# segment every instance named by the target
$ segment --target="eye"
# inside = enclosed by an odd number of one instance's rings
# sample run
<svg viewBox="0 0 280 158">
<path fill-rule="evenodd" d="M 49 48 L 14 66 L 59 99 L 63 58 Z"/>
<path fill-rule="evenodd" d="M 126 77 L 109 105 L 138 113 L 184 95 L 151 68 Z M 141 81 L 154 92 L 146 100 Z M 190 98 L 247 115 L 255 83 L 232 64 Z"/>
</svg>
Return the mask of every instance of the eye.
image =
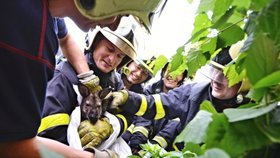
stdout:
<svg viewBox="0 0 280 158">
<path fill-rule="evenodd" d="M 122 59 L 126 56 L 122 53 L 118 53 L 120 54 L 117 54 L 117 57 L 121 59 Z"/>
</svg>

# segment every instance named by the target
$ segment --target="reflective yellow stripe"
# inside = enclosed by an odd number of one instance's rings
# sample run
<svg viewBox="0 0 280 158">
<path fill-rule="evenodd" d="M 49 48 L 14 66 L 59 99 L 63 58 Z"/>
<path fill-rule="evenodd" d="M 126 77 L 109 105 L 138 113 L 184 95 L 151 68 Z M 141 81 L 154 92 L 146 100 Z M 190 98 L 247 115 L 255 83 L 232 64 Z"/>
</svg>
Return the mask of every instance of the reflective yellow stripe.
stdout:
<svg viewBox="0 0 280 158">
<path fill-rule="evenodd" d="M 119 114 L 116 115 L 116 116 L 122 119 L 122 120 L 124 124 L 123 132 L 127 130 L 128 127 L 127 120 L 123 115 Z"/>
<path fill-rule="evenodd" d="M 156 136 L 152 139 L 155 141 L 163 148 L 166 148 L 168 144 L 167 142 L 163 137 L 159 136 Z"/>
<path fill-rule="evenodd" d="M 135 126 L 136 125 L 132 124 L 128 127 L 127 131 L 130 131 L 128 132 L 133 133 L 133 130 Z"/>
<path fill-rule="evenodd" d="M 39 126 L 38 133 L 39 133 L 49 128 L 62 125 L 68 125 L 70 121 L 70 118 L 68 114 L 62 113 L 57 113 L 59 114 L 55 114 L 47 116 L 43 118 L 42 117 L 40 128 Z"/>
<path fill-rule="evenodd" d="M 172 145 L 175 151 L 179 151 L 178 147 L 177 147 L 175 142 L 173 142 Z"/>
<path fill-rule="evenodd" d="M 159 94 L 154 94 L 156 95 L 151 95 L 153 96 L 155 100 L 156 110 L 156 114 L 154 119 L 156 120 L 159 119 L 163 118 L 165 115 L 165 111 L 162 104 L 161 99 Z"/>
<path fill-rule="evenodd" d="M 138 132 L 142 133 L 147 139 L 148 137 L 148 130 L 144 127 L 140 126 L 136 126 L 133 131 L 133 133 Z"/>
<path fill-rule="evenodd" d="M 140 107 L 137 113 L 134 114 L 138 116 L 143 116 L 147 110 L 147 101 L 145 96 L 144 95 L 140 95 L 142 99 Z"/>
</svg>

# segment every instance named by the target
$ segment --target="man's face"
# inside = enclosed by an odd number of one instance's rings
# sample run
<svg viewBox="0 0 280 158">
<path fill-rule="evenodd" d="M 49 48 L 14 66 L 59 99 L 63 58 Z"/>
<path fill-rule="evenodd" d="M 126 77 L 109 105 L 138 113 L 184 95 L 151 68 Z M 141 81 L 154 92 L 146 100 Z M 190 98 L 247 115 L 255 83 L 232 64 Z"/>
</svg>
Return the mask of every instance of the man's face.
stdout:
<svg viewBox="0 0 280 158">
<path fill-rule="evenodd" d="M 175 79 L 172 78 L 172 75 L 171 77 L 167 71 L 164 76 L 164 81 L 163 79 L 164 85 L 165 87 L 169 89 L 172 89 L 178 86 L 178 82 L 180 82 L 183 78 L 183 74 L 177 75 Z"/>
<path fill-rule="evenodd" d="M 149 74 L 148 73 L 148 72 L 144 70 L 141 66 L 138 65 L 134 62 L 133 62 L 128 65 L 128 70 L 129 68 L 130 72 L 127 76 L 127 80 L 131 83 L 134 84 L 138 84 L 142 83 L 147 79 Z"/>
<path fill-rule="evenodd" d="M 122 51 L 109 41 L 106 39 L 104 38 L 98 42 L 96 46 L 93 54 L 93 58 L 96 65 L 102 72 L 107 73 L 111 72 L 113 70 L 121 63 L 122 59 L 126 56 Z"/>
<path fill-rule="evenodd" d="M 223 72 L 219 70 L 215 70 L 214 69 L 213 74 L 211 81 L 212 90 L 211 94 L 216 98 L 222 100 L 224 100 L 232 98 L 237 94 L 241 84 L 237 84 L 231 87 L 228 87 L 228 80 L 226 76 L 224 76 Z"/>
</svg>

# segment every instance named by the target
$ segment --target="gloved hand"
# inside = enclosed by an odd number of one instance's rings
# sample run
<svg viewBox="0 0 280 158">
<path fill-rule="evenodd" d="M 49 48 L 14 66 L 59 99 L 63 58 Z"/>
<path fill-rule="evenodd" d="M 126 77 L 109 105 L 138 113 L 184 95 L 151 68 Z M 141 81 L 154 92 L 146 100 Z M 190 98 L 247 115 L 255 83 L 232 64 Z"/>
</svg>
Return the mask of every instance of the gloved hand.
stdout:
<svg viewBox="0 0 280 158">
<path fill-rule="evenodd" d="M 114 93 L 113 91 L 111 95 L 112 99 L 111 103 L 110 108 L 113 109 L 117 108 L 122 105 L 125 104 L 128 99 L 128 92 L 125 90 L 120 90 L 115 92 Z"/>
<path fill-rule="evenodd" d="M 79 80 L 79 82 L 80 82 L 87 86 L 90 90 L 92 92 L 100 91 L 103 88 L 99 85 L 99 81 L 100 81 L 98 77 L 99 76 L 94 75 L 93 71 L 91 69 L 90 71 L 85 73 L 79 74 L 77 76 Z"/>
<path fill-rule="evenodd" d="M 94 153 L 95 157 L 98 158 L 119 158 L 119 155 L 115 152 L 111 150 L 106 149 L 104 150 L 99 150 L 95 148 L 91 147 L 93 148 L 84 148 L 85 151 L 88 151 Z"/>
<path fill-rule="evenodd" d="M 95 124 L 91 124 L 89 120 L 85 120 L 81 122 L 80 126 L 78 127 L 78 131 L 81 141 L 82 147 L 85 148 L 91 148 L 96 147 L 102 143 L 105 140 L 113 133 L 113 129 L 112 126 L 107 118 L 99 118 Z"/>
</svg>

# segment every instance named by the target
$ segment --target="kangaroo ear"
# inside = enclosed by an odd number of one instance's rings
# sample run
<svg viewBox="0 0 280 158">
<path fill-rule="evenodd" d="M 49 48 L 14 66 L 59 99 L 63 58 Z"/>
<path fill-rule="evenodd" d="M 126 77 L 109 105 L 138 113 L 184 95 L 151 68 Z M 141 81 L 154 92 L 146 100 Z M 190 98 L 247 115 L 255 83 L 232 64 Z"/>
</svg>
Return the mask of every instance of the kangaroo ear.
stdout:
<svg viewBox="0 0 280 158">
<path fill-rule="evenodd" d="M 86 97 L 89 96 L 90 92 L 90 89 L 88 87 L 81 83 L 78 83 L 78 89 L 80 93 L 82 96 L 82 97 Z"/>
<path fill-rule="evenodd" d="M 110 88 L 105 88 L 100 91 L 99 93 L 99 97 L 102 99 L 104 99 L 112 90 L 112 88 L 108 87 Z"/>
</svg>

